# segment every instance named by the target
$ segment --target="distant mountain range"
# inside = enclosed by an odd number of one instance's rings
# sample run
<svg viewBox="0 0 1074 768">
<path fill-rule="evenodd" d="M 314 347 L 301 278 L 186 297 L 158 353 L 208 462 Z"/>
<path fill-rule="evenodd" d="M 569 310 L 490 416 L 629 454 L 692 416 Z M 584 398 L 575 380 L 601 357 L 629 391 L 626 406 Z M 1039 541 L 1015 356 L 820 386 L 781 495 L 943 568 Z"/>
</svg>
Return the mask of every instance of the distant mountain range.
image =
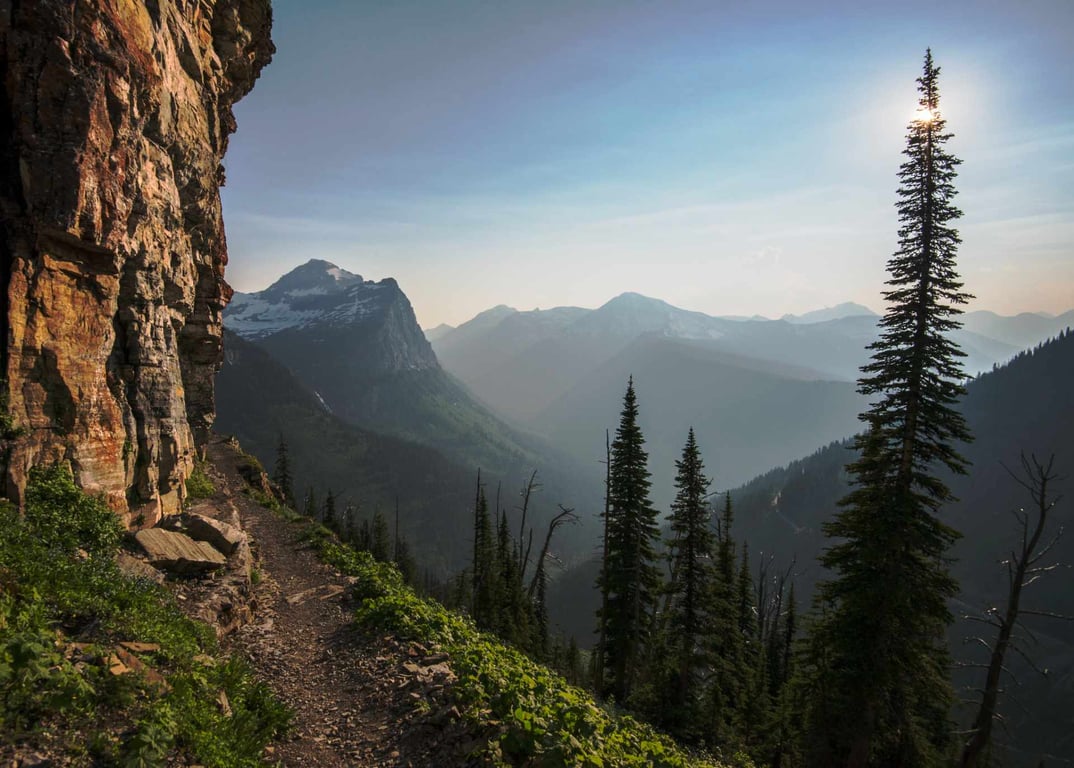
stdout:
<svg viewBox="0 0 1074 768">
<path fill-rule="evenodd" d="M 785 314 L 779 319 L 794 324 L 808 324 L 842 319 L 848 317 L 864 316 L 877 317 L 876 313 L 864 306 L 853 302 L 845 302 L 829 308 L 825 308 L 808 312 L 801 315 Z M 763 318 L 751 318 L 757 320 Z"/>
<path fill-rule="evenodd" d="M 694 426 L 703 445 L 711 446 L 713 468 L 720 486 L 736 485 L 819 444 L 854 432 L 863 403 L 851 386 L 868 357 L 867 347 L 877 336 L 877 315 L 862 305 L 850 303 L 775 320 L 718 317 L 681 309 L 659 300 L 628 292 L 593 310 L 567 307 L 522 312 L 500 305 L 453 329 L 439 331 L 433 345 L 439 361 L 491 409 L 573 453 L 581 461 L 596 461 L 601 454 L 604 430 L 616 424 L 619 400 L 629 375 L 634 375 L 641 405 L 643 426 L 655 468 L 672 467 L 688 426 Z M 1074 312 L 1055 318 L 1029 314 L 1006 319 L 985 311 L 965 314 L 966 327 L 953 334 L 966 356 L 965 369 L 969 374 L 987 370 L 1074 323 Z M 655 474 L 656 501 L 664 506 L 670 500 L 670 473 Z"/>
</svg>

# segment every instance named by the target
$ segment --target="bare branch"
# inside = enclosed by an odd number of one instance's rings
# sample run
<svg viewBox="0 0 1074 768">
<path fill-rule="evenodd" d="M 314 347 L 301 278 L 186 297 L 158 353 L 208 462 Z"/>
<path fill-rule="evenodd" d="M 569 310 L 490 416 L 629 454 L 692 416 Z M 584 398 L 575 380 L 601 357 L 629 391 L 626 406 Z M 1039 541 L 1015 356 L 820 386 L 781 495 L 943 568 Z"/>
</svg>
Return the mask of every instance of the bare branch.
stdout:
<svg viewBox="0 0 1074 768">
<path fill-rule="evenodd" d="M 1021 609 L 1020 613 L 1024 615 L 1038 616 L 1068 621 L 1074 621 L 1074 616 L 1060 614 L 1048 611 L 1042 611 L 1025 609 Z"/>
</svg>

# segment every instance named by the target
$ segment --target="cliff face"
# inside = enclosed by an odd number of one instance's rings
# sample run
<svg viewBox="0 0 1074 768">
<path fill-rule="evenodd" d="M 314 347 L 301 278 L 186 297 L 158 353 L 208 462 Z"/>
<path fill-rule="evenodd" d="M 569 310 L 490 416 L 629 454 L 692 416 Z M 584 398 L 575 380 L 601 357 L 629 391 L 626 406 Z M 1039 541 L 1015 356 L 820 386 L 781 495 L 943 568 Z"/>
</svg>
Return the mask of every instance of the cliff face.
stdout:
<svg viewBox="0 0 1074 768">
<path fill-rule="evenodd" d="M 59 460 L 69 462 L 81 487 L 101 493 L 131 522 L 148 524 L 176 508 L 197 447 L 205 442 L 214 416 L 213 377 L 221 359 L 222 311 L 232 292 L 222 278 L 227 258 L 218 187 L 223 181 L 222 158 L 235 123 L 231 108 L 249 90 L 272 54 L 270 0 L 97 0 L 93 2 L 0 0 L 0 216 L 0 321 L 3 331 L 0 363 L 6 375 L 10 415 L 23 434 L 8 442 L 4 494 L 18 500 L 31 464 Z"/>
</svg>

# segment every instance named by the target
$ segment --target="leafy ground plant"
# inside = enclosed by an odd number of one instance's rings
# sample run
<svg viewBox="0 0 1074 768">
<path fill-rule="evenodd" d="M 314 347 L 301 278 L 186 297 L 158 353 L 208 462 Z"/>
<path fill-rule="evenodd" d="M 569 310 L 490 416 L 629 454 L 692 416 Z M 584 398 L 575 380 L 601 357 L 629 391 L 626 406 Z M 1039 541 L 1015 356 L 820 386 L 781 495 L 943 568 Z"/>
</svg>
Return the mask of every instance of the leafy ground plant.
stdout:
<svg viewBox="0 0 1074 768">
<path fill-rule="evenodd" d="M 212 629 L 184 616 L 167 590 L 147 580 L 128 577 L 114 563 L 123 532 L 115 515 L 103 502 L 79 491 L 66 468 L 55 466 L 31 471 L 23 515 L 6 503 L 0 505 L 0 742 L 48 752 L 65 761 L 138 766 L 161 765 L 182 756 L 207 766 L 240 767 L 261 765 L 264 746 L 287 727 L 289 714 L 239 661 L 220 658 Z"/>
<path fill-rule="evenodd" d="M 587 693 L 494 638 L 477 631 L 469 620 L 413 593 L 393 565 L 376 562 L 367 552 L 358 552 L 329 539 L 322 539 L 323 559 L 356 579 L 356 597 L 362 601 L 355 618 L 360 627 L 373 632 L 391 632 L 400 637 L 438 646 L 450 655 L 452 668 L 458 678 L 454 693 L 474 728 L 489 735 L 484 758 L 501 765 L 580 766 L 656 766 L 661 767 L 715 766 L 719 763 L 687 753 L 672 740 L 628 716 L 617 714 L 599 705 Z"/>
</svg>

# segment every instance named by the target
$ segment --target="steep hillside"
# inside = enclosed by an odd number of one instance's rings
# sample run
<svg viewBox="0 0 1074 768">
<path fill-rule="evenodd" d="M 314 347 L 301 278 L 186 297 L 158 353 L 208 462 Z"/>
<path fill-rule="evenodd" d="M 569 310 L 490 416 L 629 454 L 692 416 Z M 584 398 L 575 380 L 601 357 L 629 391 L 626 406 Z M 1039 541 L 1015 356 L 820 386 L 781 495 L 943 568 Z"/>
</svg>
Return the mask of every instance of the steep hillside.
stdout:
<svg viewBox="0 0 1074 768">
<path fill-rule="evenodd" d="M 281 434 L 286 441 L 298 496 L 310 485 L 323 494 L 330 490 L 338 497 L 341 508 L 348 503 L 357 504 L 365 517 L 376 509 L 392 513 L 398 499 L 402 533 L 414 544 L 422 560 L 432 572 L 446 574 L 462 566 L 470 534 L 474 471 L 449 461 L 432 448 L 356 427 L 334 416 L 311 391 L 297 381 L 289 371 L 258 346 L 225 331 L 225 360 L 217 380 L 218 417 L 216 431 L 233 435 L 268 468 L 274 464 Z"/>
<path fill-rule="evenodd" d="M 1003 467 L 1017 468 L 1021 451 L 1044 460 L 1055 453 L 1057 473 L 1064 479 L 1054 490 L 1067 496 L 1053 514 L 1052 533 L 1074 522 L 1074 506 L 1070 501 L 1070 479 L 1074 474 L 1074 391 L 1059 383 L 1074 381 L 1074 334 L 1069 333 L 970 383 L 963 410 L 975 439 L 961 450 L 973 464 L 967 476 L 946 478 L 959 501 L 943 511 L 944 519 L 964 535 L 954 548 L 952 568 L 962 587 L 956 614 L 980 615 L 988 606 L 1003 605 L 1006 593 L 1006 571 L 999 563 L 1016 543 L 1017 529 L 1011 511 L 1031 505 L 1025 491 L 1012 480 Z M 805 459 L 759 477 L 736 492 L 739 532 L 750 540 L 752 549 L 770 553 L 786 564 L 794 557 L 804 595 L 824 576 L 814 560 L 827 544 L 820 527 L 834 513 L 837 501 L 848 491 L 844 466 L 853 456 L 845 445 L 834 444 Z M 1027 624 L 1039 639 L 1026 648 L 1039 666 L 1051 670 L 1048 677 L 1040 677 L 1015 656 L 1008 665 L 1022 683 L 1003 707 L 1013 747 L 1034 756 L 1045 752 L 1074 761 L 1068 715 L 1074 708 L 1074 626 L 1069 622 L 1027 616 Z M 1023 607 L 1074 615 L 1074 598 L 1067 569 L 1074 561 L 1074 537 L 1061 537 L 1048 560 L 1065 566 L 1037 581 L 1026 594 Z M 953 627 L 950 637 L 954 658 L 979 663 L 983 659 L 962 639 L 981 635 L 981 625 L 963 620 Z M 969 670 L 957 677 L 959 684 L 980 686 L 979 670 Z M 1011 764 L 1024 764 L 1013 752 Z"/>
<path fill-rule="evenodd" d="M 354 503 L 366 518 L 377 508 L 389 515 L 399 503 L 402 534 L 409 540 L 424 568 L 441 578 L 459 571 L 468 561 L 472 536 L 472 512 L 476 466 L 453 461 L 437 450 L 422 444 L 356 426 L 335 416 L 319 397 L 261 347 L 225 331 L 225 361 L 217 378 L 218 432 L 232 434 L 267 467 L 273 467 L 281 434 L 286 439 L 298 496 L 310 485 L 322 495 L 331 489 L 342 505 Z M 486 467 L 482 476 L 491 489 L 502 482 L 506 507 L 513 508 L 515 494 L 533 467 L 521 464 L 515 472 L 496 473 Z M 540 522 L 563 498 L 552 495 L 561 486 L 556 485 L 534 499 L 534 516 Z M 564 553 L 583 551 L 589 538 L 583 535 L 575 541 L 563 540 Z"/>
<path fill-rule="evenodd" d="M 163 1 L 73 4 L 58 2 L 7 3 L 0 15 L 0 61 L 4 61 L 0 109 L 0 366 L 9 413 L 22 434 L 4 450 L 4 496 L 20 499 L 30 465 L 63 459 L 70 462 L 79 486 L 105 495 L 110 506 L 128 518 L 151 522 L 178 507 L 197 446 L 206 441 L 213 419 L 213 377 L 220 356 L 221 312 L 231 293 L 222 276 L 227 259 L 219 190 L 223 177 L 221 162 L 236 125 L 231 106 L 249 91 L 274 51 L 269 35 L 272 17 L 268 0 L 207 0 L 197 3 Z"/>
</svg>

